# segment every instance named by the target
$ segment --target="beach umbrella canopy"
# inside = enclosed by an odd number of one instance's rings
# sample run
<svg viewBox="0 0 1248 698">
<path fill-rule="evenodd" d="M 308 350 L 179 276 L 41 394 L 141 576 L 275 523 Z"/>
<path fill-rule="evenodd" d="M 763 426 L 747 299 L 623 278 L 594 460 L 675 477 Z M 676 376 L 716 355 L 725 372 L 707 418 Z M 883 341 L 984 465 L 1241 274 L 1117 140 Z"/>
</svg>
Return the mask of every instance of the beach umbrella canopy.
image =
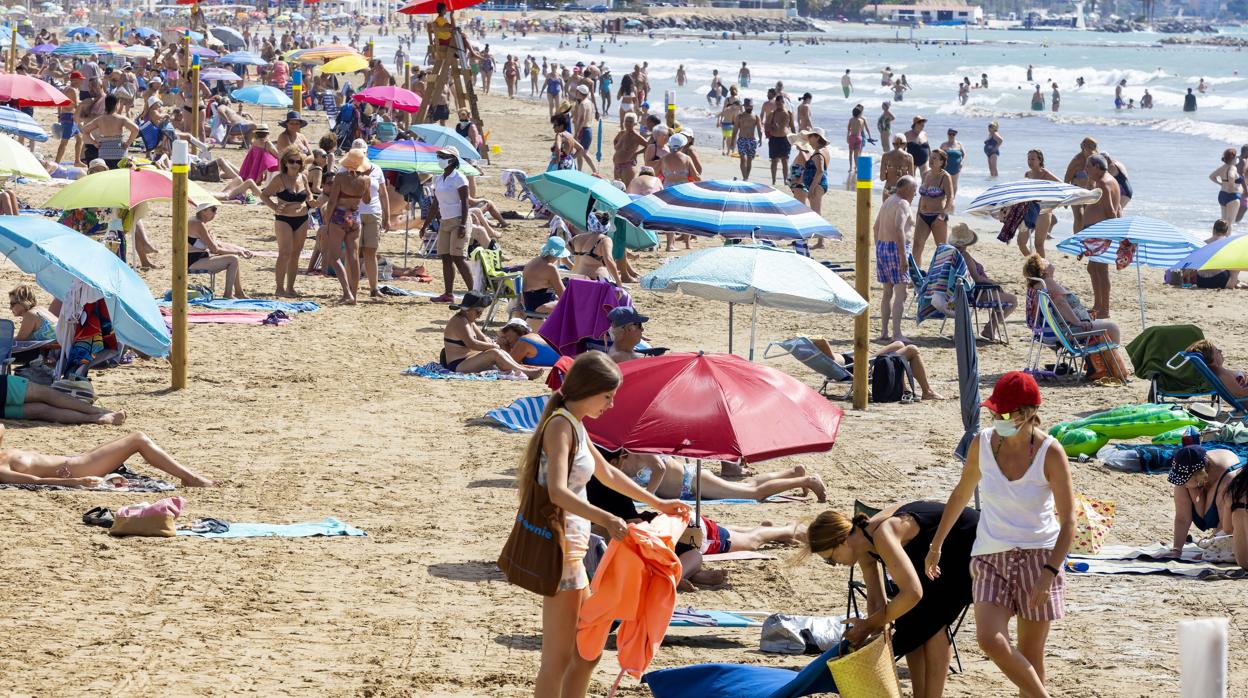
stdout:
<svg viewBox="0 0 1248 698">
<path fill-rule="evenodd" d="M 658 241 L 655 235 L 615 215 L 616 211 L 632 201 L 632 197 L 601 178 L 592 176 L 576 170 L 563 170 L 541 173 L 527 179 L 526 184 L 535 197 L 548 209 L 568 221 L 579 230 L 586 230 L 589 214 L 595 210 L 603 210 L 612 214 L 613 222 L 612 240 L 615 245 L 621 245 L 630 250 L 648 249 L 657 246 Z"/>
<path fill-rule="evenodd" d="M 74 230 L 41 216 L 0 216 L 0 251 L 23 271 L 34 275 L 38 285 L 57 298 L 64 298 L 75 278 L 103 294 L 117 337 L 125 344 L 148 356 L 166 356 L 170 347 L 170 337 L 150 289 L 131 267 L 100 243 Z"/>
<path fill-rule="evenodd" d="M 721 247 L 701 249 L 666 263 L 640 279 L 641 289 L 663 292 L 683 292 L 693 296 L 729 303 L 730 352 L 732 341 L 732 309 L 735 304 L 753 305 L 749 357 L 753 359 L 758 306 L 810 313 L 828 313 L 835 312 L 857 315 L 866 310 L 868 304 L 854 289 L 828 268 L 805 256 L 763 245 L 730 245 Z"/>
<path fill-rule="evenodd" d="M 34 119 L 22 111 L 5 106 L 0 106 L 0 132 L 16 135 L 44 143 L 49 137 Z M 22 150 L 33 158 L 29 150 L 23 147 Z M 41 173 L 46 174 L 41 165 L 38 169 Z M 11 142 L 12 139 L 5 138 Z"/>
<path fill-rule="evenodd" d="M 153 58 L 155 54 L 155 50 L 150 47 L 139 45 L 127 45 L 113 52 L 117 56 L 132 58 L 144 58 L 148 59 Z"/>
<path fill-rule="evenodd" d="M 1104 264 L 1116 264 L 1121 268 L 1129 264 L 1136 265 L 1141 324 L 1143 329 L 1146 325 L 1141 266 L 1173 268 L 1190 254 L 1204 246 L 1204 240 L 1194 234 L 1183 231 L 1164 221 L 1142 216 L 1103 220 L 1060 242 L 1057 247 L 1061 251 Z M 1132 256 L 1120 263 L 1118 259 L 1120 247 L 1124 241 L 1135 246 Z"/>
<path fill-rule="evenodd" d="M 16 99 L 21 106 L 62 106 L 70 104 L 70 99 L 63 93 L 48 83 L 33 77 L 25 75 L 8 73 L 0 73 L 0 102 L 8 102 Z"/>
<path fill-rule="evenodd" d="M 293 101 L 283 91 L 271 86 L 263 85 L 250 85 L 233 91 L 231 95 L 234 99 L 251 104 L 268 107 L 290 107 Z"/>
<path fill-rule="evenodd" d="M 211 49 L 206 47 L 194 45 L 190 47 L 190 53 L 194 56 L 198 56 L 205 59 L 215 59 L 220 55 Z"/>
<path fill-rule="evenodd" d="M 146 27 L 137 27 L 130 30 L 129 33 L 143 39 L 159 36 L 160 32 L 152 28 Z"/>
<path fill-rule="evenodd" d="M 1047 210 L 1063 206 L 1091 204 L 1099 201 L 1101 194 L 1099 190 L 1091 190 L 1069 184 L 1033 179 L 1025 179 L 991 186 L 978 196 L 974 198 L 966 210 L 968 213 L 988 216 L 1019 203 L 1038 202 L 1043 210 Z"/>
<path fill-rule="evenodd" d="M 7 135 L 0 134 L 0 176 L 19 176 L 31 179 L 46 180 L 51 178 L 48 173 L 31 150 Z M 4 112 L 13 111 L 24 116 L 21 112 L 5 107 L 0 107 L 0 130 L 4 130 L 3 126 Z M 48 140 L 45 134 L 42 140 Z"/>
<path fill-rule="evenodd" d="M 956 360 L 958 371 L 960 409 L 964 432 L 954 452 L 955 456 L 964 461 L 974 437 L 979 430 L 980 420 L 979 374 L 978 353 L 975 335 L 976 331 L 971 313 L 969 292 L 964 278 L 960 276 L 955 283 L 954 312 L 955 327 L 954 337 Z"/>
<path fill-rule="evenodd" d="M 794 240 L 818 236 L 841 240 L 841 233 L 818 214 L 792 197 L 765 185 L 736 180 L 712 180 L 710 181 L 681 183 L 640 198 L 620 210 L 619 214 L 627 220 L 652 231 L 710 236 L 721 235 L 725 237 Z"/>
<path fill-rule="evenodd" d="M 85 26 L 80 27 L 72 28 L 66 32 L 66 35 L 71 37 L 78 36 L 99 36 L 99 31 L 93 28 Z"/>
<path fill-rule="evenodd" d="M 153 168 L 139 169 L 121 169 L 91 174 L 69 184 L 58 192 L 44 204 L 47 208 L 68 209 L 106 207 L 120 207 L 131 208 L 146 201 L 172 199 L 172 181 L 170 172 Z M 213 194 L 194 182 L 188 182 L 188 197 L 194 205 L 216 202 Z"/>
<path fill-rule="evenodd" d="M 233 65 L 247 65 L 264 66 L 269 64 L 263 58 L 250 51 L 241 50 L 228 53 L 217 58 L 217 62 Z"/>
<path fill-rule="evenodd" d="M 22 34 L 18 33 L 15 37 L 17 47 L 22 50 L 28 50 L 30 47 L 29 41 Z M 9 30 L 4 33 L 11 37 L 11 30 Z M 8 40 L 6 37 L 4 40 Z"/>
<path fill-rule="evenodd" d="M 475 6 L 484 0 L 418 0 L 398 9 L 399 12 L 405 14 L 436 14 L 438 5 L 442 3 L 447 9 L 452 11 Z"/>
<path fill-rule="evenodd" d="M 45 43 L 34 46 L 30 50 L 31 52 L 36 54 L 49 53 L 56 49 L 58 45 Z"/>
<path fill-rule="evenodd" d="M 184 35 L 189 36 L 192 41 L 197 42 L 203 41 L 204 37 L 203 33 L 189 29 L 188 27 L 172 27 L 168 31 L 176 32 L 180 35 Z"/>
<path fill-rule="evenodd" d="M 306 19 L 301 13 L 297 12 L 293 12 L 288 15 L 288 19 L 292 21 L 306 21 Z"/>
<path fill-rule="evenodd" d="M 365 70 L 369 67 L 369 60 L 359 55 L 345 55 L 333 59 L 324 64 L 319 67 L 319 71 L 323 73 L 350 73 Z"/>
<path fill-rule="evenodd" d="M 1248 235 L 1241 234 L 1220 239 L 1206 245 L 1195 251 L 1181 261 L 1176 267 L 1183 269 L 1248 271 Z"/>
<path fill-rule="evenodd" d="M 28 14 L 26 8 L 19 5 L 18 6 L 8 7 L 8 14 Z"/>
<path fill-rule="evenodd" d="M 213 67 L 201 70 L 200 76 L 201 80 L 210 81 L 219 81 L 217 80 L 236 82 L 244 79 L 234 72 L 224 68 Z"/>
<path fill-rule="evenodd" d="M 461 157 L 471 160 L 478 160 L 482 157 L 473 144 L 453 129 L 435 124 L 415 124 L 410 129 L 423 142 L 439 147 L 453 144 L 458 150 Z"/>
<path fill-rule="evenodd" d="M 352 96 L 353 100 L 384 107 L 392 107 L 401 111 L 414 113 L 418 111 L 422 102 L 421 96 L 411 91 L 395 86 L 377 86 L 364 89 L 357 92 Z"/>
<path fill-rule="evenodd" d="M 60 45 L 50 53 L 57 55 L 79 55 L 83 56 L 100 54 L 105 52 L 97 45 L 93 43 L 74 41 Z"/>
<path fill-rule="evenodd" d="M 444 172 L 443 168 L 438 164 L 436 154 L 438 147 L 410 140 L 401 140 L 370 146 L 368 150 L 368 157 L 371 162 L 384 170 L 435 175 Z M 482 172 L 471 164 L 461 159 L 458 171 L 468 176 L 479 176 Z"/>
<path fill-rule="evenodd" d="M 241 33 L 231 27 L 221 26 L 214 26 L 209 29 L 210 33 L 230 48 L 240 48 L 245 46 L 245 41 Z"/>
<path fill-rule="evenodd" d="M 778 370 L 733 355 L 696 353 L 674 353 L 620 364 L 623 380 L 615 395 L 614 406 L 597 419 L 587 419 L 585 425 L 594 442 L 609 448 L 713 460 L 754 462 L 791 455 L 827 451 L 833 447 L 843 412 L 809 386 Z"/>
<path fill-rule="evenodd" d="M 326 45 L 305 49 L 297 49 L 287 52 L 284 56 L 284 60 L 302 60 L 313 61 L 325 59 L 333 59 L 351 55 L 360 56 L 361 54 L 352 47 L 340 45 Z"/>
</svg>

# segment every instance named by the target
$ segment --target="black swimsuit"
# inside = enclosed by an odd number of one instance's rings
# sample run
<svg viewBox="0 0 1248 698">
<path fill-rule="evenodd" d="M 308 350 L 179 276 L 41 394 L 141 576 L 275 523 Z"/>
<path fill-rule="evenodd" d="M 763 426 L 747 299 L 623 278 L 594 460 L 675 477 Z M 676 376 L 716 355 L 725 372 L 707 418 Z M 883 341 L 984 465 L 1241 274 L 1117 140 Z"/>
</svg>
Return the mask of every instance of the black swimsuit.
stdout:
<svg viewBox="0 0 1248 698">
<path fill-rule="evenodd" d="M 452 372 L 457 372 L 458 366 L 467 358 L 467 356 L 451 361 L 447 361 L 445 347 L 440 352 L 439 362 L 443 367 Z M 444 343 L 460 346 L 466 348 L 466 344 L 463 341 L 450 338 L 444 336 Z"/>
<path fill-rule="evenodd" d="M 199 242 L 199 238 L 188 236 L 188 241 L 187 264 L 188 268 L 192 266 L 199 261 L 206 259 L 210 256 L 209 252 L 202 249 L 195 249 L 195 245 Z"/>
<path fill-rule="evenodd" d="M 288 203 L 305 203 L 308 199 L 310 193 L 306 190 L 299 192 L 294 192 L 288 189 L 283 189 L 276 194 L 277 198 Z M 309 214 L 305 214 L 296 216 L 290 216 L 275 214 L 275 220 L 285 223 L 291 228 L 292 232 L 297 231 L 309 221 Z"/>
</svg>

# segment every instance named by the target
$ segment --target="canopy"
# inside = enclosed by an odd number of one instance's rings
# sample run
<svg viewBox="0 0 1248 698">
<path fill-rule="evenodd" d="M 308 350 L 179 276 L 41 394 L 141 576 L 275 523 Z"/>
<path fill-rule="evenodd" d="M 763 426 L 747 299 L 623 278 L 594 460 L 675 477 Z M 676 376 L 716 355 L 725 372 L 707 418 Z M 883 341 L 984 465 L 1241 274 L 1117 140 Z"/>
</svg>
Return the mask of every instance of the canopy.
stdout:
<svg viewBox="0 0 1248 698">
<path fill-rule="evenodd" d="M 827 451 L 834 443 L 843 412 L 807 385 L 782 372 L 732 355 L 698 353 L 675 353 L 620 364 L 623 380 L 615 395 L 614 406 L 597 419 L 587 420 L 585 425 L 594 442 L 615 449 L 717 460 L 755 462 L 789 455 Z"/>
<path fill-rule="evenodd" d="M 359 55 L 345 55 L 331 60 L 319 67 L 319 71 L 323 73 L 350 73 L 365 70 L 369 67 L 369 60 Z"/>
<path fill-rule="evenodd" d="M 482 158 L 475 146 L 453 129 L 435 124 L 415 124 L 410 127 L 411 131 L 417 135 L 420 140 L 431 145 L 440 147 L 453 144 L 458 150 L 462 159 L 477 160 Z"/>
<path fill-rule="evenodd" d="M 986 216 L 1019 203 L 1038 202 L 1042 209 L 1046 210 L 1069 205 L 1083 205 L 1098 202 L 1101 195 L 1100 190 L 1095 189 L 1091 190 L 1069 184 L 1035 179 L 1025 179 L 991 186 L 981 194 L 973 199 L 966 212 Z"/>
<path fill-rule="evenodd" d="M 258 55 L 250 51 L 241 50 L 228 53 L 217 58 L 217 62 L 232 65 L 248 65 L 263 66 L 268 65 L 268 62 Z"/>
<path fill-rule="evenodd" d="M 71 103 L 69 98 L 48 83 L 33 77 L 26 75 L 7 73 L 0 73 L 0 101 L 7 102 L 17 99 L 21 106 L 64 106 Z"/>
<path fill-rule="evenodd" d="M 304 49 L 295 49 L 285 54 L 284 59 L 291 61 L 306 61 L 310 62 L 325 59 L 332 59 L 351 55 L 360 56 L 361 54 L 352 47 L 340 45 L 326 45 Z"/>
<path fill-rule="evenodd" d="M 5 106 L 0 106 L 0 132 L 8 133 L 41 142 L 48 141 L 48 135 L 34 119 L 22 111 Z M 40 175 L 47 173 L 38 163 L 28 148 L 18 146 L 34 162 Z M 6 157 L 0 159 L 0 163 L 7 165 L 12 161 Z M 36 175 L 17 173 L 38 178 L 43 177 Z"/>
<path fill-rule="evenodd" d="M 159 357 L 169 354 L 170 338 L 151 291 L 134 270 L 100 243 L 74 230 L 41 216 L 0 216 L 0 251 L 23 271 L 34 275 L 37 283 L 56 298 L 63 298 L 74 280 L 79 280 L 103 294 L 118 338 L 127 345 L 146 355 Z"/>
<path fill-rule="evenodd" d="M 93 43 L 80 42 L 74 41 L 60 45 L 50 53 L 57 55 L 80 55 L 82 56 L 95 55 L 105 52 L 97 45 Z"/>
<path fill-rule="evenodd" d="M 134 58 L 143 58 L 148 59 L 153 58 L 155 54 L 155 50 L 150 47 L 139 45 L 128 45 L 122 47 L 114 52 L 115 55 L 123 57 Z"/>
<path fill-rule="evenodd" d="M 172 181 L 170 172 L 153 168 L 111 170 L 88 175 L 67 185 L 46 202 L 45 207 L 63 209 L 107 207 L 118 207 L 131 208 L 146 201 L 172 199 Z M 188 197 L 194 205 L 217 202 L 214 195 L 195 182 L 188 182 Z"/>
<path fill-rule="evenodd" d="M 713 180 L 676 184 L 639 199 L 619 210 L 619 214 L 627 220 L 652 231 L 710 236 L 719 235 L 728 237 L 791 240 L 820 236 L 832 239 L 841 239 L 841 233 L 818 214 L 789 195 L 765 185 L 736 180 Z"/>
<path fill-rule="evenodd" d="M 1248 236 L 1241 234 L 1220 239 L 1208 244 L 1193 252 L 1178 263 L 1177 267 L 1182 269 L 1215 270 L 1248 271 Z"/>
<path fill-rule="evenodd" d="M 417 112 L 422 102 L 421 96 L 411 91 L 395 86 L 377 86 L 364 89 L 357 92 L 352 96 L 353 100 L 384 107 L 391 107 L 398 110 L 408 112 Z"/>
<path fill-rule="evenodd" d="M 484 0 L 418 0 L 398 9 L 399 12 L 405 14 L 436 14 L 438 4 L 445 5 L 446 9 L 451 11 L 468 8 L 481 3 Z"/>
<path fill-rule="evenodd" d="M 247 103 L 270 107 L 288 107 L 292 105 L 292 100 L 283 91 L 271 86 L 263 85 L 250 85 L 233 91 L 230 95 L 235 99 Z"/>
<path fill-rule="evenodd" d="M 231 27 L 221 26 L 214 26 L 209 29 L 210 34 L 221 40 L 226 46 L 232 49 L 245 47 L 245 40 L 241 33 Z"/>
<path fill-rule="evenodd" d="M 591 176 L 576 170 L 560 170 L 542 173 L 527 179 L 526 184 L 535 197 L 549 210 L 567 220 L 578 230 L 586 230 L 589 213 L 595 210 L 605 210 L 613 215 L 612 243 L 632 250 L 647 249 L 657 246 L 658 241 L 654 234 L 615 215 L 615 211 L 633 201 L 631 197 L 601 178 Z"/>
<path fill-rule="evenodd" d="M 436 155 L 437 147 L 409 140 L 403 140 L 373 145 L 368 148 L 369 161 L 385 170 L 404 172 L 415 172 L 424 174 L 435 175 L 443 172 L 443 168 L 438 164 Z M 482 172 L 471 164 L 461 160 L 458 171 L 468 176 L 479 176 Z"/>
<path fill-rule="evenodd" d="M 208 81 L 216 81 L 220 80 L 234 82 L 242 81 L 244 79 L 234 72 L 224 68 L 213 67 L 201 70 L 200 76 L 201 80 Z"/>
<path fill-rule="evenodd" d="M 159 36 L 160 32 L 154 29 L 147 27 L 137 27 L 132 29 L 127 32 L 143 39 Z"/>
<path fill-rule="evenodd" d="M 79 27 L 71 28 L 66 33 L 66 35 L 71 37 L 76 36 L 99 36 L 99 31 L 93 28 L 85 26 L 81 26 Z"/>
<path fill-rule="evenodd" d="M 198 56 L 205 59 L 214 59 L 220 55 L 211 49 L 205 47 L 193 45 L 190 49 L 192 56 Z"/>
</svg>

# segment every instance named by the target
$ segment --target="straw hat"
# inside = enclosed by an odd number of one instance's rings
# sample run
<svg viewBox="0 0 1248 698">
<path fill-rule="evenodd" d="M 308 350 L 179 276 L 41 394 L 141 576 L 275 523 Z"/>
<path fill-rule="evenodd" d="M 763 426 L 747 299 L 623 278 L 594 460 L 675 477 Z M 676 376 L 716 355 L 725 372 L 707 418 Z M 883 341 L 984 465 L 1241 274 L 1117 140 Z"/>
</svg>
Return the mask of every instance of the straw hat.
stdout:
<svg viewBox="0 0 1248 698">
<path fill-rule="evenodd" d="M 949 234 L 948 242 L 955 247 L 968 247 L 977 243 L 978 239 L 977 234 L 965 223 L 961 222 L 954 225 Z"/>
<path fill-rule="evenodd" d="M 921 115 L 915 115 L 912 120 L 912 127 L 920 123 L 926 123 L 927 119 Z"/>
<path fill-rule="evenodd" d="M 824 129 L 819 127 L 813 127 L 815 128 L 800 132 L 800 135 L 805 138 L 809 138 L 812 136 L 817 137 L 823 144 L 822 148 L 826 146 L 830 143 L 826 137 Z"/>
<path fill-rule="evenodd" d="M 804 135 L 800 133 L 794 133 L 787 136 L 789 143 L 794 147 L 806 153 L 813 152 L 813 149 Z"/>
<path fill-rule="evenodd" d="M 372 167 L 364 150 L 352 149 L 344 156 L 340 162 L 341 167 L 345 171 L 353 171 L 359 173 L 367 172 Z"/>
<path fill-rule="evenodd" d="M 438 155 L 442 155 L 448 157 L 453 157 L 460 160 L 460 153 L 456 145 L 445 145 L 435 152 Z"/>
</svg>

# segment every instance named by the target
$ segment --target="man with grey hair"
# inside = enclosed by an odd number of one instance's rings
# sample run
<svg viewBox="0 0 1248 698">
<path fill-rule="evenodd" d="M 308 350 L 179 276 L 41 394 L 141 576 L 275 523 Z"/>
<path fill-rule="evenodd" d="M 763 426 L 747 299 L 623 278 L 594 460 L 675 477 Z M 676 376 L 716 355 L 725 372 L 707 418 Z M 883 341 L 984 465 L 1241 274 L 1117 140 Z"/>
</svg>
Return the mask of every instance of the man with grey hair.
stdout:
<svg viewBox="0 0 1248 698">
<path fill-rule="evenodd" d="M 1109 165 L 1105 157 L 1099 153 L 1086 157 L 1085 168 L 1089 181 L 1089 188 L 1101 191 L 1101 197 L 1098 202 L 1084 206 L 1082 216 L 1083 230 L 1105 220 L 1121 217 L 1122 212 L 1120 184 L 1108 172 Z M 1090 257 L 1087 267 L 1093 290 L 1093 302 L 1092 313 L 1096 319 L 1108 319 L 1110 315 L 1110 278 L 1108 263 L 1093 261 Z"/>
<path fill-rule="evenodd" d="M 906 300 L 907 258 L 912 243 L 915 223 L 911 203 L 918 188 L 918 180 L 909 174 L 898 179 L 896 192 L 886 199 L 881 208 L 874 225 L 877 280 L 884 286 L 881 298 L 881 332 L 877 340 L 884 343 L 894 341 L 909 342 L 901 332 L 901 324 Z M 891 318 L 892 333 L 888 332 Z"/>
</svg>

